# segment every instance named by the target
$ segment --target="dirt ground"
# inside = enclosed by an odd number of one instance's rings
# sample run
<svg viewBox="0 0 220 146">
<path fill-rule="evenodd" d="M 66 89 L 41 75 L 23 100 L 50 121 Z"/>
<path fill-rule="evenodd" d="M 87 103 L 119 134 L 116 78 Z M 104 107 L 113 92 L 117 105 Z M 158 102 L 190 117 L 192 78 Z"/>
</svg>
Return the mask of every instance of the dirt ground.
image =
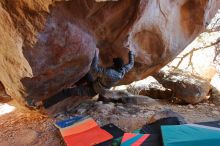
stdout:
<svg viewBox="0 0 220 146">
<path fill-rule="evenodd" d="M 53 120 L 34 111 L 31 111 L 27 109 L 19 108 L 17 107 L 14 111 L 0 116 L 0 146 L 53 146 L 58 146 L 62 145 L 63 141 L 59 135 L 59 131 L 55 128 L 53 124 Z M 8 103 L 11 105 L 17 106 L 16 105 L 13 101 L 12 103 Z M 0 104 L 0 109 L 3 105 L 5 104 Z"/>
<path fill-rule="evenodd" d="M 75 108 L 65 112 L 57 114 L 50 118 L 35 111 L 31 111 L 26 109 L 21 108 L 17 108 L 12 112 L 0 115 L 0 146 L 63 146 L 65 145 L 61 137 L 57 128 L 53 124 L 55 121 L 67 118 L 71 116 L 78 115 L 84 115 L 93 117 L 101 126 L 108 123 L 113 123 L 121 128 L 126 131 L 130 131 L 141 128 L 154 113 L 166 109 L 170 109 L 184 116 L 189 123 L 195 122 L 199 122 L 216 120 L 220 120 L 220 107 L 216 106 L 212 103 L 207 102 L 201 103 L 197 105 L 176 105 L 170 104 L 166 101 L 161 101 L 161 103 L 157 105 L 146 106 L 142 105 L 137 105 L 117 103 L 104 103 L 101 101 L 96 102 L 94 101 L 86 101 Z M 8 103 L 16 107 L 16 105 L 14 102 Z M 0 104 L 0 112 L 3 105 L 5 104 Z"/>
</svg>

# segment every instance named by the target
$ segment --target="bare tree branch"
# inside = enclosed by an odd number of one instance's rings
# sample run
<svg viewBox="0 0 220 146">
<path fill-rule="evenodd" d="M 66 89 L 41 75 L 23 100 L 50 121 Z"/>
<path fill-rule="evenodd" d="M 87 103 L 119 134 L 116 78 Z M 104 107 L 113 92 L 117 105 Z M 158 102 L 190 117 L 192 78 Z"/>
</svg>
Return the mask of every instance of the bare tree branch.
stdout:
<svg viewBox="0 0 220 146">
<path fill-rule="evenodd" d="M 189 67 L 193 68 L 192 69 L 192 72 L 194 72 L 194 67 L 192 61 L 193 57 L 193 53 L 199 50 L 205 49 L 215 46 L 216 52 L 214 60 L 216 60 L 218 55 L 220 55 L 220 51 L 219 47 L 220 43 L 220 39 L 217 39 L 216 41 L 206 46 L 195 48 L 194 48 L 188 52 L 182 55 L 183 56 L 180 56 L 176 57 L 180 59 L 176 66 L 168 66 L 170 67 L 174 69 L 174 70 L 179 68 L 179 67 L 185 58 L 189 56 L 188 68 Z"/>
</svg>

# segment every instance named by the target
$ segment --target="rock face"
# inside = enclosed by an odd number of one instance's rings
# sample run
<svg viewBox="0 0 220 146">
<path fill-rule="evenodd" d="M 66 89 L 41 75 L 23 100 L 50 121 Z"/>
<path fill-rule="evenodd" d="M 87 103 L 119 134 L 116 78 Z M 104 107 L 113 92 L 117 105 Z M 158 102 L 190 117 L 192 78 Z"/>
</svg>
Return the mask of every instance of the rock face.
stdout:
<svg viewBox="0 0 220 146">
<path fill-rule="evenodd" d="M 11 100 L 11 97 L 6 93 L 4 85 L 0 82 L 0 102 L 7 102 Z"/>
<path fill-rule="evenodd" d="M 100 58 L 102 66 L 107 66 L 111 65 L 113 57 L 122 57 L 126 62 L 128 59 L 127 53 L 129 49 L 134 50 L 136 54 L 135 65 L 133 69 L 120 84 L 130 83 L 132 81 L 141 79 L 157 71 L 176 56 L 181 51 L 201 32 L 202 32 L 219 7 L 220 3 L 218 0 L 193 0 L 180 0 L 176 1 L 170 0 L 166 1 L 162 0 L 120 0 L 117 2 L 96 2 L 93 0 L 51 1 L 53 0 L 2 0 L 0 3 L 0 30 L 2 35 L 0 37 L 0 80 L 3 84 L 8 94 L 18 99 L 24 99 L 20 97 L 32 97 L 40 99 L 49 97 L 62 89 L 75 83 L 83 77 L 88 72 L 94 53 L 96 46 L 100 51 Z"/>
<path fill-rule="evenodd" d="M 209 82 L 198 77 L 197 76 L 189 75 L 185 73 L 176 71 L 172 72 L 166 72 L 160 71 L 160 72 L 154 75 L 154 76 L 164 87 L 172 90 L 173 92 L 173 96 L 185 102 L 185 103 L 194 104 L 198 103 L 206 99 L 211 89 L 211 86 Z"/>
</svg>

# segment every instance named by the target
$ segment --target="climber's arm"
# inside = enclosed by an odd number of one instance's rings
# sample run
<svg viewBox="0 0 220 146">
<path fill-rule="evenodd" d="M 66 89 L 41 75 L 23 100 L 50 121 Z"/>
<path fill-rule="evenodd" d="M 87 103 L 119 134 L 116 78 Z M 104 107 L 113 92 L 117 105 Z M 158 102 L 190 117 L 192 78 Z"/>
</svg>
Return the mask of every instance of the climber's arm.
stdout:
<svg viewBox="0 0 220 146">
<path fill-rule="evenodd" d="M 101 76 L 104 74 L 105 71 L 106 70 L 98 65 L 99 63 L 98 51 L 96 51 L 95 55 L 92 62 L 90 72 L 91 75 L 96 78 L 96 77 Z"/>
<path fill-rule="evenodd" d="M 126 73 L 132 69 L 134 65 L 134 56 L 135 58 L 134 53 L 133 51 L 129 51 L 129 63 L 125 65 L 122 69 L 124 73 Z"/>
</svg>

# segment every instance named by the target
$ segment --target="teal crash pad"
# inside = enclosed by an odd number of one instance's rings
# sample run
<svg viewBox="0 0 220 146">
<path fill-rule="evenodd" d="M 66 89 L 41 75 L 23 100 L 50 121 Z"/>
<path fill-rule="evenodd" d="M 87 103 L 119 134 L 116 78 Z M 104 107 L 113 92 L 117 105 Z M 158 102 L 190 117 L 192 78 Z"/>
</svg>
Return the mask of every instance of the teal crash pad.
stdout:
<svg viewBox="0 0 220 146">
<path fill-rule="evenodd" d="M 220 128 L 218 128 L 206 126 L 194 124 L 188 124 L 184 125 L 179 125 L 167 126 L 163 126 L 161 127 L 162 135 L 164 146 L 220 146 Z"/>
</svg>

